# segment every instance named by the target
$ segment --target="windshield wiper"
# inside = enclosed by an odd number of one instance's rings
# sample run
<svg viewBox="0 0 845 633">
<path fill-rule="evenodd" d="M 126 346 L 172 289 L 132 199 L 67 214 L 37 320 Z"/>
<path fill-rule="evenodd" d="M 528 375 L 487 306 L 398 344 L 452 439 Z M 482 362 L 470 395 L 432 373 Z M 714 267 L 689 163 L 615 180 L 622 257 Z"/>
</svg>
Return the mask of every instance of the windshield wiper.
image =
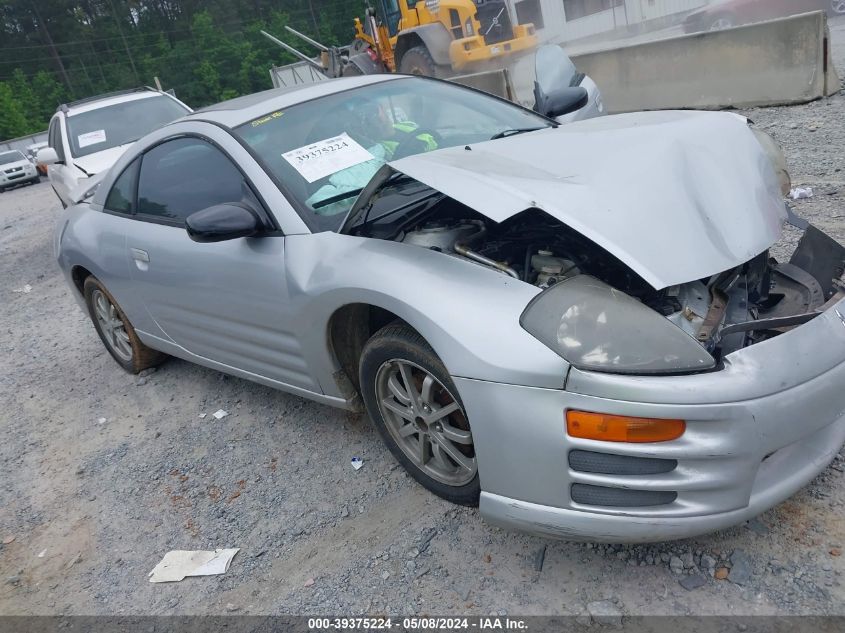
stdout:
<svg viewBox="0 0 845 633">
<path fill-rule="evenodd" d="M 557 127 L 555 126 L 541 126 L 543 127 L 521 128 L 507 129 L 500 132 L 492 136 L 489 140 L 495 140 L 503 138 L 514 135 L 546 129 L 546 127 Z"/>
<path fill-rule="evenodd" d="M 363 187 L 341 193 L 319 201 L 311 205 L 313 209 L 318 209 L 340 201 L 342 201 L 359 195 L 363 191 Z"/>
<path fill-rule="evenodd" d="M 311 205 L 313 209 L 318 209 L 327 206 L 336 202 L 342 201 L 358 195 L 365 189 L 362 187 L 335 195 Z M 403 179 L 408 179 L 409 177 L 400 172 L 395 172 L 382 182 L 378 189 L 379 190 L 385 187 L 386 185 L 391 184 Z"/>
</svg>

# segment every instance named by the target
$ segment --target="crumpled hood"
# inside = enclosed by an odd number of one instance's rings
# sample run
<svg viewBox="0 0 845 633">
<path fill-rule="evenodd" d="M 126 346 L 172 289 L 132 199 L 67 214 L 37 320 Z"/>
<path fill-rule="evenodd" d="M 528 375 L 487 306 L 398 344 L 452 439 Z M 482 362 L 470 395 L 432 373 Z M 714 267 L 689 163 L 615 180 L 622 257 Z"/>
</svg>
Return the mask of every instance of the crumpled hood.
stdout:
<svg viewBox="0 0 845 633">
<path fill-rule="evenodd" d="M 74 158 L 71 162 L 89 174 L 94 175 L 109 169 L 123 154 L 133 143 L 129 143 L 107 149 L 85 156 Z"/>
<path fill-rule="evenodd" d="M 779 240 L 786 211 L 774 169 L 743 117 L 727 113 L 666 111 L 635 113 L 603 117 L 497 140 L 416 155 L 392 162 L 390 166 L 436 189 L 499 223 L 528 208 L 540 208 L 616 256 L 657 289 L 704 278 L 743 264 Z"/>
</svg>

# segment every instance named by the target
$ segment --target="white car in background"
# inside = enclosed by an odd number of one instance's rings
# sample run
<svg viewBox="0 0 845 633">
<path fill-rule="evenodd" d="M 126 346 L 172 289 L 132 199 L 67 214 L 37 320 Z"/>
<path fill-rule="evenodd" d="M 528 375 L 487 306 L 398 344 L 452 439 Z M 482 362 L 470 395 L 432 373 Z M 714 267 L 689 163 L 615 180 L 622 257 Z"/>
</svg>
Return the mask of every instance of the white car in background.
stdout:
<svg viewBox="0 0 845 633">
<path fill-rule="evenodd" d="M 63 206 L 71 205 L 71 193 L 82 181 L 110 168 L 130 145 L 139 138 L 160 127 L 192 112 L 190 108 L 170 94 L 147 87 L 106 94 L 60 105 L 50 122 L 48 132 L 48 146 L 38 151 L 37 162 L 48 165 L 48 177 Z"/>
<path fill-rule="evenodd" d="M 40 178 L 35 166 L 21 151 L 17 150 L 0 152 L 0 192 L 5 191 L 5 189 L 19 184 L 28 183 L 37 183 Z"/>
</svg>

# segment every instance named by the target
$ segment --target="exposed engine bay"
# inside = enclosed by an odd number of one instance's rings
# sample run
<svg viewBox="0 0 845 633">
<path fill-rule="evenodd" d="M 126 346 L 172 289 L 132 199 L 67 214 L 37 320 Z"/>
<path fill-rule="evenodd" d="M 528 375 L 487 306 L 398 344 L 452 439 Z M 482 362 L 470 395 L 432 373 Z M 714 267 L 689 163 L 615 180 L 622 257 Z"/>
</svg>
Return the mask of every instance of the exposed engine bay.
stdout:
<svg viewBox="0 0 845 633">
<path fill-rule="evenodd" d="M 717 359 L 738 349 L 774 337 L 811 320 L 845 296 L 843 277 L 845 248 L 810 225 L 790 263 L 778 263 L 765 252 L 740 266 L 709 278 L 656 290 L 634 271 L 610 253 L 541 210 L 529 210 L 498 224 L 445 196 L 419 214 L 413 213 L 373 230 L 370 235 L 438 251 L 450 256 L 463 258 L 519 280 L 545 289 L 579 275 L 589 275 L 636 299 L 665 317 L 696 340 Z"/>
</svg>

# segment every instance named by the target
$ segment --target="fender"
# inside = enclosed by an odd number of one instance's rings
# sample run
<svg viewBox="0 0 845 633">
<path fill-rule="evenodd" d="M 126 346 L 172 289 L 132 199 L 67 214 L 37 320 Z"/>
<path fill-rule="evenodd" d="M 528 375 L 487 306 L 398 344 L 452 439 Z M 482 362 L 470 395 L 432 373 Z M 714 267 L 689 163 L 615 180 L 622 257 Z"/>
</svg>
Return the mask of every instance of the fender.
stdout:
<svg viewBox="0 0 845 633">
<path fill-rule="evenodd" d="M 416 329 L 434 349 L 451 375 L 491 381 L 561 389 L 569 366 L 566 362 L 519 326 L 519 315 L 540 289 L 464 259 L 397 242 L 324 232 L 307 236 L 286 236 L 285 261 L 290 293 L 299 326 L 297 336 L 312 368 L 325 390 L 337 369 L 328 341 L 328 323 L 336 310 L 348 304 L 364 303 L 390 311 Z"/>
<path fill-rule="evenodd" d="M 419 40 L 425 45 L 436 64 L 440 65 L 451 66 L 451 59 L 449 55 L 449 49 L 453 39 L 446 27 L 438 22 L 419 26 L 404 30 L 398 39 L 394 52 L 397 68 L 402 57 L 406 51 L 418 45 Z"/>
</svg>

